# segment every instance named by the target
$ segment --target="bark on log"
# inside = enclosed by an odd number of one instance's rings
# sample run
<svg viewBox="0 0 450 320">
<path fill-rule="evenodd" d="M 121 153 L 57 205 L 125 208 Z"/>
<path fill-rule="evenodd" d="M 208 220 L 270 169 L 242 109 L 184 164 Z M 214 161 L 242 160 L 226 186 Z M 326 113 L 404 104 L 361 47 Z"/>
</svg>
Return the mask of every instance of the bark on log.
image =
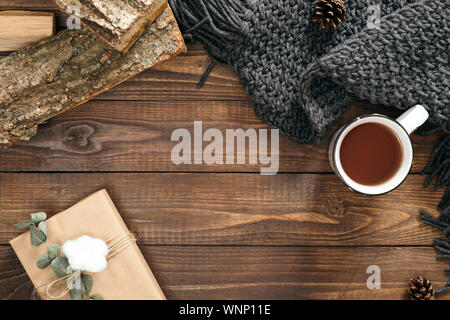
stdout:
<svg viewBox="0 0 450 320">
<path fill-rule="evenodd" d="M 144 31 L 147 25 L 156 19 L 168 5 L 168 0 L 130 0 L 126 1 L 108 0 L 55 0 L 56 4 L 65 11 L 69 10 L 71 6 L 77 6 L 79 9 L 79 13 L 82 23 L 102 39 L 115 48 L 120 51 L 126 52 L 140 36 Z"/>
<path fill-rule="evenodd" d="M 19 141 L 26 141 L 36 134 L 39 124 L 58 114 L 83 103 L 137 74 L 187 49 L 171 10 L 168 6 L 163 13 L 153 24 L 149 25 L 145 32 L 126 54 L 113 49 L 87 30 L 66 30 L 33 46 L 18 51 L 0 61 L 0 149 L 5 148 Z"/>
</svg>

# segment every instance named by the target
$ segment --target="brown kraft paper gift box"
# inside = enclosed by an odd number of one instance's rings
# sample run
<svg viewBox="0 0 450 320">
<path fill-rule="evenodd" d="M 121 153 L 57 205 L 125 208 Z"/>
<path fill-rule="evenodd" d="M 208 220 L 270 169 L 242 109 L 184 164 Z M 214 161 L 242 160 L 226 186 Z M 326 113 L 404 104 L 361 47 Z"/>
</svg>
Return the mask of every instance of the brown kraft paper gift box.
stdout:
<svg viewBox="0 0 450 320">
<path fill-rule="evenodd" d="M 52 217 L 47 220 L 48 244 L 56 243 L 62 245 L 65 241 L 75 239 L 83 235 L 88 235 L 105 241 L 115 237 L 124 237 L 129 235 L 129 231 L 113 203 L 106 190 L 101 190 L 89 196 L 68 209 Z M 100 273 L 92 274 L 94 282 L 91 294 L 96 294 L 107 300 L 166 300 L 160 287 L 136 243 L 134 242 L 117 255 L 108 260 L 107 268 Z M 37 247 L 31 245 L 29 231 L 9 241 L 40 296 L 44 298 L 46 290 L 46 283 L 55 279 L 56 275 L 50 266 L 44 269 L 39 269 L 36 264 L 39 257 L 47 251 L 47 246 L 43 244 Z M 67 294 L 64 299 L 70 299 Z"/>
</svg>

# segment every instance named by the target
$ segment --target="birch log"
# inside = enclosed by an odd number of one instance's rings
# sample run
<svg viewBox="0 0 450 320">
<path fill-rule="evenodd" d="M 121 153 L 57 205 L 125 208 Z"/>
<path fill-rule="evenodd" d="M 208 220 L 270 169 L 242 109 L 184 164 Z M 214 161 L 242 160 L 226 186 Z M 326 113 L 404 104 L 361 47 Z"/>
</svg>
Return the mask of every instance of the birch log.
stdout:
<svg viewBox="0 0 450 320">
<path fill-rule="evenodd" d="M 83 24 L 96 34 L 103 40 L 118 50 L 124 52 L 128 50 L 144 31 L 147 25 L 156 19 L 168 5 L 168 0 L 129 0 L 125 1 L 109 0 L 55 0 L 56 4 L 62 9 L 70 14 L 79 15 Z M 76 5 L 77 11 L 71 9 Z"/>
<path fill-rule="evenodd" d="M 186 49 L 184 42 L 171 10 L 168 6 L 163 13 L 153 24 L 149 25 L 145 32 L 127 53 L 122 53 L 113 49 L 87 30 L 66 30 L 33 46 L 18 51 L 0 61 L 0 139 L 0 149 L 5 148 L 19 141 L 26 141 L 36 134 L 39 124 L 56 115 L 83 103 L 103 92 L 162 61 L 166 60 Z"/>
</svg>

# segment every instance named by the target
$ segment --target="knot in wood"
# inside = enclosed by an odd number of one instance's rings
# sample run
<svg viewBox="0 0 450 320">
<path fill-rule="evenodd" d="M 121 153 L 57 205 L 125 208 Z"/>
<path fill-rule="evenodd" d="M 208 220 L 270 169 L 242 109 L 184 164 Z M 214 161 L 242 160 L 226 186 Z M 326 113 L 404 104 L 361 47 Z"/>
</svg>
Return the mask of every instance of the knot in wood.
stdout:
<svg viewBox="0 0 450 320">
<path fill-rule="evenodd" d="M 65 133 L 65 137 L 64 141 L 66 145 L 69 145 L 76 148 L 84 148 L 90 145 L 90 137 L 94 134 L 95 130 L 92 126 L 85 124 L 81 124 L 79 125 L 75 125 L 68 128 Z"/>
<path fill-rule="evenodd" d="M 344 200 L 340 198 L 334 197 L 329 197 L 325 198 L 325 203 L 326 211 L 328 214 L 335 215 L 343 215 L 345 212 L 345 207 Z"/>
</svg>

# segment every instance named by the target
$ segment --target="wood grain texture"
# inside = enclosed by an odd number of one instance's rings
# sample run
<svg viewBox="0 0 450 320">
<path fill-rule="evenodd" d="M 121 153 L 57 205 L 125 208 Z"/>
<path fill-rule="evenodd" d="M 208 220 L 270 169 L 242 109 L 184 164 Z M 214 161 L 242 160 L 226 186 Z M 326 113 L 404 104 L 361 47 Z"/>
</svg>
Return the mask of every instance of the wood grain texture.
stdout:
<svg viewBox="0 0 450 320">
<path fill-rule="evenodd" d="M 446 262 L 435 260 L 435 253 L 432 248 L 376 247 L 342 248 L 286 247 L 250 247 L 168 246 L 141 246 L 142 251 L 168 299 L 406 299 L 407 282 L 410 277 L 420 274 L 431 280 L 434 287 L 441 287 L 448 281 L 445 272 Z M 32 285 L 10 246 L 0 246 L 0 299 L 29 299 L 31 295 Z M 366 270 L 369 265 L 378 265 L 381 270 L 381 290 L 368 290 L 366 283 L 368 276 Z M 450 295 L 444 295 L 439 299 L 448 299 Z M 427 261 L 426 265 L 417 261 Z"/>
<path fill-rule="evenodd" d="M 210 128 L 217 128 L 225 135 L 226 128 L 261 129 L 270 128 L 259 120 L 248 102 L 203 101 L 199 102 L 149 102 L 127 101 L 93 101 L 59 116 L 40 127 L 37 135 L 29 141 L 0 152 L 0 171 L 153 171 L 228 172 L 260 172 L 261 164 L 249 164 L 248 159 L 245 165 L 201 165 L 189 164 L 175 165 L 171 159 L 171 152 L 177 142 L 171 142 L 171 135 L 174 130 L 185 127 L 193 134 L 194 121 L 202 121 L 204 131 Z M 339 122 L 338 120 L 318 145 L 300 145 L 284 136 L 280 137 L 280 172 L 332 172 L 328 161 L 327 148 L 331 134 L 346 121 L 358 115 L 372 112 L 365 106 L 355 103 Z M 415 155 L 412 172 L 420 172 L 426 165 L 439 136 L 425 137 L 413 135 Z M 204 146 L 210 143 L 205 141 Z"/>
<path fill-rule="evenodd" d="M 237 76 L 231 67 L 223 65 L 217 65 L 202 88 L 198 90 L 197 85 L 201 77 L 211 62 L 203 47 L 199 44 L 189 45 L 187 54 L 183 54 L 140 74 L 129 81 L 107 92 L 96 98 L 102 100 L 175 101 L 248 101 L 248 97 L 246 91 L 240 84 Z"/>
<path fill-rule="evenodd" d="M 57 28 L 66 28 L 67 15 L 59 9 L 56 5 L 53 0 L 0 0 L 0 10 L 19 10 L 42 11 L 51 12 L 55 14 L 56 18 L 56 22 Z"/>
<path fill-rule="evenodd" d="M 53 13 L 25 11 L 0 11 L 0 51 L 13 51 L 51 36 L 55 33 L 55 19 Z"/>
<path fill-rule="evenodd" d="M 223 65 L 216 66 L 202 90 L 195 89 L 210 60 L 200 44 L 189 45 L 188 53 L 160 64 L 99 96 L 95 100 L 57 117 L 41 126 L 39 134 L 29 142 L 18 145 L 0 153 L 0 211 L 0 299 L 30 299 L 32 285 L 12 250 L 6 243 L 20 232 L 11 225 L 25 219 L 31 211 L 44 210 L 53 215 L 67 208 L 91 193 L 102 188 L 107 188 L 129 228 L 138 235 L 142 251 L 167 297 L 175 299 L 405 299 L 408 278 L 421 274 L 429 278 L 435 287 L 443 286 L 449 276 L 443 272 L 448 262 L 436 260 L 431 244 L 440 233 L 418 222 L 418 209 L 424 209 L 437 216 L 436 206 L 443 193 L 421 187 L 425 177 L 413 174 L 395 192 L 378 197 L 366 197 L 349 192 L 330 171 L 326 152 L 329 136 L 341 124 L 358 115 L 377 112 L 396 117 L 401 112 L 357 100 L 317 146 L 301 146 L 284 137 L 280 138 L 281 174 L 271 177 L 259 176 L 259 166 L 174 166 L 170 160 L 170 151 L 175 144 L 169 140 L 174 128 L 192 128 L 194 120 L 202 120 L 205 128 L 267 128 L 254 114 L 245 91 L 232 69 Z M 58 28 L 64 28 L 67 16 L 56 8 L 52 0 L 0 0 L 0 10 L 21 9 L 56 12 Z M 413 172 L 418 173 L 428 160 L 439 135 L 426 138 L 413 135 L 415 156 Z M 382 290 L 367 290 L 368 265 L 379 265 L 382 272 Z M 22 171 L 42 171 L 42 173 L 26 173 Z M 292 174 L 288 172 L 300 172 L 309 174 Z"/>
<path fill-rule="evenodd" d="M 0 174 L 0 243 L 5 243 L 21 232 L 11 226 L 15 223 L 25 220 L 30 212 L 46 211 L 50 216 L 66 209 L 86 196 L 103 188 L 107 189 L 130 230 L 138 236 L 143 244 L 174 245 L 231 245 L 325 245 L 330 246 L 393 245 L 432 245 L 432 239 L 438 237 L 440 233 L 419 222 L 418 211 L 423 209 L 437 215 L 436 207 L 443 192 L 435 192 L 430 188 L 422 188 L 423 176 L 411 175 L 401 187 L 389 194 L 376 197 L 367 197 L 353 193 L 341 184 L 333 174 L 283 174 L 276 176 L 262 176 L 255 174 L 187 174 L 178 173 L 156 174 L 133 173 L 83 174 Z"/>
<path fill-rule="evenodd" d="M 218 65 L 215 67 L 202 88 L 198 90 L 197 85 L 201 77 L 211 62 L 201 44 L 189 44 L 187 53 L 174 58 L 147 71 L 140 74 L 129 81 L 111 91 L 111 90 L 96 98 L 104 100 L 135 100 L 158 101 L 202 101 L 206 100 L 213 101 L 248 101 L 248 96 L 245 89 L 241 86 L 238 77 L 231 67 L 224 65 Z"/>
</svg>

